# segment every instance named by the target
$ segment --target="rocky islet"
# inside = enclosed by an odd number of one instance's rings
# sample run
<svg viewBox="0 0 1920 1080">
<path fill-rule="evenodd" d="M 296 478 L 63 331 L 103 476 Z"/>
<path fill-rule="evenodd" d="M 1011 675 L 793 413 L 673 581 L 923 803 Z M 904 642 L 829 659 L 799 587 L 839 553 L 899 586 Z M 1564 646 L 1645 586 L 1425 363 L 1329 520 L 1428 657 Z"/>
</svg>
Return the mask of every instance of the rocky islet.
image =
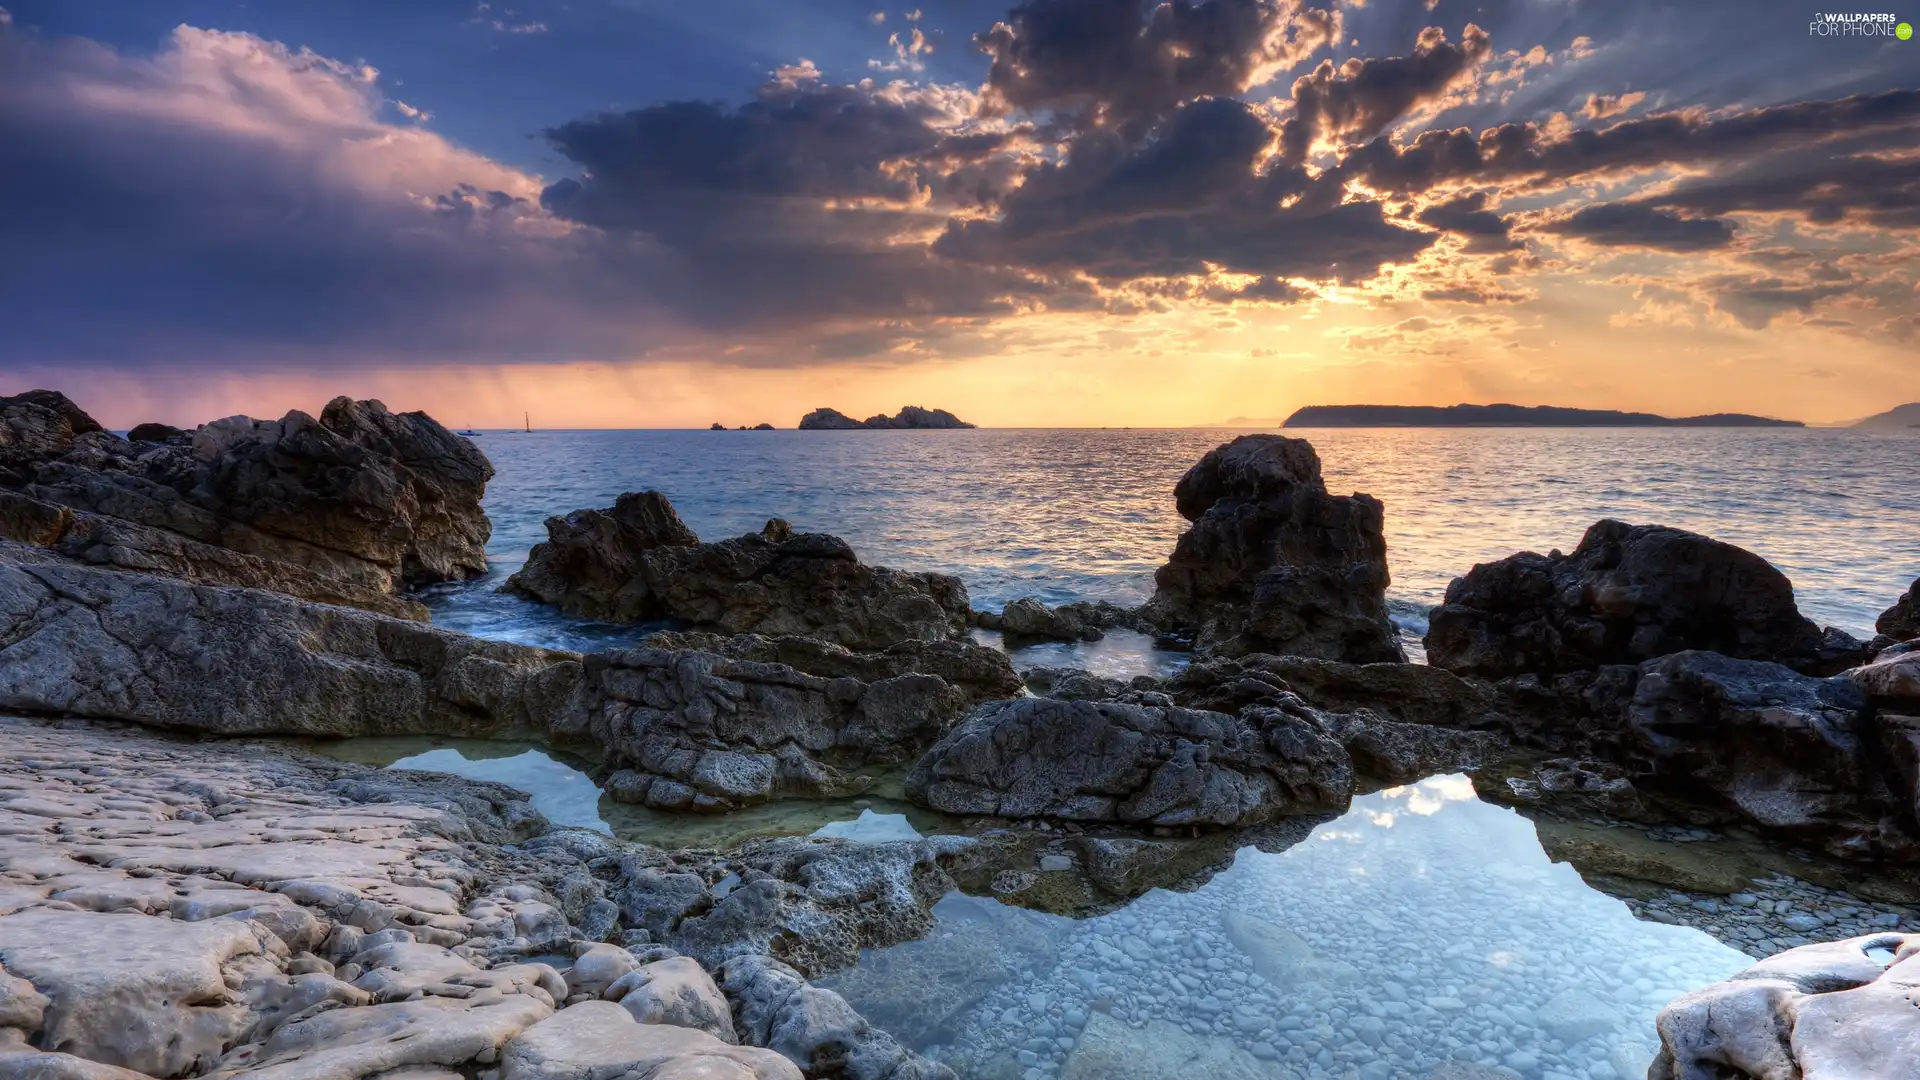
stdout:
<svg viewBox="0 0 1920 1080">
<path fill-rule="evenodd" d="M 423 625 L 404 589 L 483 571 L 485 456 L 425 417 L 340 398 L 315 418 L 220 421 L 189 432 L 149 424 L 119 440 L 57 393 L 0 399 L 0 711 L 134 723 L 218 735 L 513 734 L 594 748 L 610 793 L 667 810 L 724 810 L 780 797 L 844 797 L 909 764 L 908 793 L 945 812 L 1003 820 L 1057 848 L 1007 841 L 1005 831 L 897 843 L 761 840 L 727 853 L 648 849 L 545 825 L 510 792 L 446 780 L 346 777 L 279 751 L 230 760 L 222 744 L 165 750 L 167 788 L 140 779 L 130 754 L 160 754 L 125 731 L 9 720 L 22 747 L 69 746 L 80 766 L 21 757 L 2 810 L 58 853 L 10 852 L 6 874 L 21 890 L 0 920 L 16 1069 L 60 1075 L 392 1074 L 418 1068 L 533 1076 L 696 1068 L 717 1076 L 944 1076 L 947 1068 L 911 1053 L 812 977 L 847 967 L 863 947 L 899 945 L 937 931 L 936 902 L 967 880 L 1026 905 L 1110 905 L 1230 861 L 1212 839 L 1168 833 L 1317 819 L 1376 786 L 1519 759 L 1502 794 L 1545 818 L 1622 817 L 1754 830 L 1852 862 L 1905 865 L 1914 844 L 1916 679 L 1896 606 L 1871 644 L 1820 631 L 1794 610 L 1790 584 L 1755 556 L 1689 533 L 1602 521 L 1572 556 L 1522 556 L 1468 574 L 1433 617 L 1428 666 L 1404 664 L 1384 610 L 1385 546 L 1378 502 L 1327 494 L 1311 446 L 1277 436 L 1242 438 L 1207 455 L 1175 490 L 1188 530 L 1145 609 L 1020 601 L 996 616 L 973 612 L 957 579 L 865 566 L 839 539 L 772 522 L 760 533 L 704 545 L 654 492 L 549 522 L 550 540 L 512 587 L 577 615 L 686 626 L 627 651 L 583 655 L 486 642 Z M 1052 1043 L 1012 1051 L 1007 1076 L 1111 1076 L 1143 1046 L 1186 1047 L 1208 1075 L 1262 1075 L 1286 1064 L 1324 1075 L 1393 1076 L 1393 1066 L 1599 1077 L 1596 1050 L 1469 1039 L 1419 1058 L 1378 1011 L 1327 1003 L 1304 1045 L 1249 1006 L 1197 1027 L 1192 1011 L 1121 1007 L 1118 985 L 1072 1015 L 1041 1009 Z M 1633 899 L 1646 918 L 1703 926 L 1751 951 L 1902 922 L 1907 909 L 1772 877 L 1748 877 L 1742 891 Z M 197 978 L 207 988 L 140 1020 L 140 1030 L 180 1029 L 175 1046 L 138 1047 L 111 1029 L 127 1015 L 72 1007 L 93 994 L 68 959 L 23 944 L 72 914 L 147 917 L 102 977 L 118 992 Z M 1191 645 L 1195 663 L 1166 681 L 1029 672 L 1030 698 L 1003 654 L 963 640 L 971 624 L 1026 638 L 1085 639 L 1124 625 Z M 1196 932 L 1180 947 L 1238 948 L 1250 977 L 1338 984 L 1341 959 L 1316 958 L 1287 918 L 1259 924 L 1238 907 L 1211 909 L 1226 946 Z M 230 848 L 217 859 L 116 856 L 94 894 L 42 870 L 72 856 L 69 818 L 135 821 L 99 851 Z M 304 854 L 280 843 L 343 851 L 351 900 L 250 875 Z M 288 898 L 238 907 L 176 908 L 175 900 L 236 887 Z M 195 795 L 192 763 L 239 776 L 242 796 Z M 288 830 L 279 789 L 305 790 L 321 824 Z M 948 1023 L 914 1038 L 974 1067 Z M 1076 955 L 1097 984 L 1118 953 L 1088 944 Z M 1662 1022 L 1666 1059 L 1681 1060 L 1684 1027 Z M 185 828 L 231 818 L 236 831 L 180 839 Z"/>
</svg>

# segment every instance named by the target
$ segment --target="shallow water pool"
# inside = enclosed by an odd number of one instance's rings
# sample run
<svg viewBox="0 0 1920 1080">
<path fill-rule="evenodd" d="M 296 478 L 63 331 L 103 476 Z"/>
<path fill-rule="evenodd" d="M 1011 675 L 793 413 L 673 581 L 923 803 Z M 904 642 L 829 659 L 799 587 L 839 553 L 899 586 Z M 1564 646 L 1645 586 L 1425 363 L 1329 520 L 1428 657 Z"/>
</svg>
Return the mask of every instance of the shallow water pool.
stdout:
<svg viewBox="0 0 1920 1080">
<path fill-rule="evenodd" d="M 1745 968 L 1752 959 L 1696 929 L 1636 920 L 1624 902 L 1588 886 L 1570 865 L 1552 863 L 1526 817 L 1477 799 L 1469 778 L 1455 774 L 1356 798 L 1350 811 L 1278 854 L 1243 847 L 1229 866 L 1188 893 L 1155 889 L 1109 914 L 1075 920 L 955 891 L 938 903 L 929 937 L 865 953 L 858 967 L 817 980 L 843 994 L 873 1022 L 970 1080 L 1226 1080 L 1234 1078 L 1369 1080 L 1643 1080 L 1653 1052 L 1657 1009 L 1677 995 Z M 467 739 L 356 739 L 321 747 L 350 760 L 498 781 L 526 790 L 550 819 L 661 846 L 726 848 L 756 836 L 812 834 L 882 842 L 953 830 L 956 822 L 885 796 L 830 802 L 789 801 L 726 815 L 674 815 L 618 804 L 599 795 L 581 762 L 525 744 Z M 1074 844 L 1035 848 L 1032 876 L 1079 875 Z"/>
<path fill-rule="evenodd" d="M 1589 888 L 1571 866 L 1549 862 L 1526 818 L 1476 799 L 1468 778 L 1450 775 L 1356 799 L 1352 810 L 1279 855 L 1243 848 L 1230 867 L 1190 894 L 1154 890 L 1115 913 L 1081 921 L 1037 913 L 953 893 L 936 908 L 938 926 L 929 938 L 866 954 L 859 968 L 823 979 L 874 1021 L 971 1080 L 1225 1080 L 1230 1077 L 1335 1078 L 1522 1077 L 1531 1080 L 1643 1080 L 1655 1046 L 1654 1016 L 1674 996 L 1747 967 L 1751 959 L 1695 929 L 1637 921 L 1623 902 Z"/>
</svg>

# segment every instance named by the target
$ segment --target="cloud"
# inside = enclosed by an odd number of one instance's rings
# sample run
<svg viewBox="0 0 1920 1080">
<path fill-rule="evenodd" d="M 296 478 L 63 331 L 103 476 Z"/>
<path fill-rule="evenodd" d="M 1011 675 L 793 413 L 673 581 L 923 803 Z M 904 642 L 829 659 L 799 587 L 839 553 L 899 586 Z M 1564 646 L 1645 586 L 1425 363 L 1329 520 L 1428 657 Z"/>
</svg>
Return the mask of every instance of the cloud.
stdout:
<svg viewBox="0 0 1920 1080">
<path fill-rule="evenodd" d="M 1387 263 L 1409 259 L 1432 244 L 1433 234 L 1389 222 L 1378 202 L 1345 200 L 1342 190 L 1294 165 L 1278 164 L 1262 173 L 1258 167 L 1274 132 L 1246 103 L 1226 98 L 1206 98 L 1181 107 L 1137 146 L 1118 133 L 1088 132 L 1075 140 L 1065 161 L 1038 165 L 1001 201 L 999 218 L 951 221 L 932 250 L 953 260 L 1057 272 L 1079 271 L 1106 280 L 1202 273 L 1211 267 L 1230 272 L 1316 280 L 1362 281 Z"/>
<path fill-rule="evenodd" d="M 1493 253 L 1520 249 L 1525 246 L 1511 236 L 1508 222 L 1499 215 L 1485 208 L 1488 198 L 1486 192 L 1470 192 L 1449 200 L 1431 205 L 1420 211 L 1416 218 L 1420 223 L 1462 236 L 1467 242 L 1465 250 L 1470 253 Z"/>
<path fill-rule="evenodd" d="M 1589 94 L 1582 109 L 1582 114 L 1591 119 L 1608 119 L 1629 112 L 1645 100 L 1647 96 L 1643 91 L 1619 94 Z"/>
<path fill-rule="evenodd" d="M 1698 252 L 1724 248 L 1732 242 L 1734 229 L 1730 222 L 1711 218 L 1685 218 L 1670 212 L 1639 204 L 1619 203 L 1588 206 L 1542 226 L 1544 231 L 1573 237 L 1603 246 L 1643 248 L 1676 253 Z"/>
<path fill-rule="evenodd" d="M 1607 127 L 1557 129 L 1537 123 L 1509 123 L 1474 134 L 1466 128 L 1423 131 L 1403 147 L 1381 136 L 1352 151 L 1341 167 L 1379 191 L 1421 192 L 1446 184 L 1528 181 L 1537 186 L 1627 170 L 1703 163 L 1879 133 L 1898 133 L 1906 140 L 1920 123 L 1920 90 L 1898 90 L 1823 101 L 1803 101 L 1715 116 L 1700 110 L 1667 112 L 1619 122 Z"/>
<path fill-rule="evenodd" d="M 1307 7 L 1298 0 L 1176 0 L 1155 4 L 1098 0 L 1030 0 L 1013 8 L 1003 20 L 974 40 L 991 60 L 986 85 L 987 104 L 995 110 L 1053 110 L 1081 114 L 1080 127 L 1098 122 L 1121 126 L 1152 121 L 1199 97 L 1236 94 L 1269 81 L 1340 38 L 1340 15 L 1335 11 Z"/>
<path fill-rule="evenodd" d="M 1303 161 L 1316 143 L 1323 140 L 1358 141 L 1378 134 L 1420 102 L 1440 97 L 1490 54 L 1490 39 L 1485 31 L 1469 22 L 1458 45 L 1448 43 L 1443 29 L 1429 26 L 1420 32 L 1411 55 L 1369 59 L 1351 58 L 1337 68 L 1325 60 L 1313 72 L 1296 80 L 1292 87 L 1293 111 L 1282 127 L 1282 149 L 1289 161 Z"/>
</svg>

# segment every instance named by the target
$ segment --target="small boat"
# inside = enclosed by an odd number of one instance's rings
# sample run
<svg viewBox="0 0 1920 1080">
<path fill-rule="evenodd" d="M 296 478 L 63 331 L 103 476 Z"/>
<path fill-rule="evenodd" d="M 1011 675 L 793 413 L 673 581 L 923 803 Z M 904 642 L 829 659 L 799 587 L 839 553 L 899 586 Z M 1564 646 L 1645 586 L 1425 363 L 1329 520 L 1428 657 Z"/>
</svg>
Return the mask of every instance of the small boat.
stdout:
<svg viewBox="0 0 1920 1080">
<path fill-rule="evenodd" d="M 484 433 L 469 429 L 457 432 L 457 434 L 468 438 L 481 437 Z"/>
</svg>

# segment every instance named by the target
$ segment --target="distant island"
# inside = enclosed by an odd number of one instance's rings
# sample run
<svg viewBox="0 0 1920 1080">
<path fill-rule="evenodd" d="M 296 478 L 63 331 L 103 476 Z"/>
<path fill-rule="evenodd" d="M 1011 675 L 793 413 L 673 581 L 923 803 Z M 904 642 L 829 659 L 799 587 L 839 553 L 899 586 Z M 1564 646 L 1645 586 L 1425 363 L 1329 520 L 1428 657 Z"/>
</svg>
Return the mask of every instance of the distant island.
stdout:
<svg viewBox="0 0 1920 1080">
<path fill-rule="evenodd" d="M 915 405 L 904 406 L 896 416 L 880 414 L 860 422 L 832 408 L 818 408 L 804 416 L 798 425 L 801 430 L 926 429 L 971 429 L 977 426 L 961 420 L 952 413 L 942 409 L 926 409 Z"/>
<path fill-rule="evenodd" d="M 748 431 L 746 430 L 763 431 L 767 431 L 776 430 L 772 424 L 763 422 L 750 428 L 744 425 L 732 430 Z M 716 431 L 724 431 L 729 430 L 723 423 L 715 422 L 710 426 L 709 430 Z"/>
<path fill-rule="evenodd" d="M 1677 418 L 1646 413 L 1544 406 L 1527 407 L 1509 404 L 1474 405 L 1460 404 L 1448 407 L 1367 405 L 1309 406 L 1296 410 L 1282 425 L 1288 428 L 1317 427 L 1764 427 L 1798 428 L 1806 426 L 1802 422 L 1734 413 L 1723 413 Z"/>
<path fill-rule="evenodd" d="M 1901 405 L 1886 412 L 1865 418 L 1847 426 L 1857 429 L 1892 430 L 1902 430 L 1920 427 L 1920 402 Z"/>
</svg>

